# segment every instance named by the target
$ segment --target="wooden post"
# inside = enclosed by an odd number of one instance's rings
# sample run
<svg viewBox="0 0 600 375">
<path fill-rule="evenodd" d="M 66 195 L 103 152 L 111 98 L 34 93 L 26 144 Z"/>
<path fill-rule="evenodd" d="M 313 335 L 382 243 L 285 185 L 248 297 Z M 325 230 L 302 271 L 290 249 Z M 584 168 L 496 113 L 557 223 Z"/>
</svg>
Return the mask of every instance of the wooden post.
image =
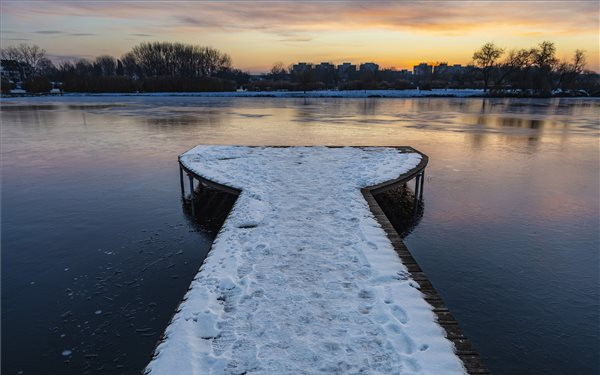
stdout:
<svg viewBox="0 0 600 375">
<path fill-rule="evenodd" d="M 420 174 L 417 174 L 415 178 L 414 198 L 414 204 L 413 211 L 413 215 L 416 216 L 418 207 L 419 197 L 419 178 Z"/>
<path fill-rule="evenodd" d="M 423 199 L 424 181 L 425 181 L 424 179 L 425 173 L 423 168 L 423 171 L 421 173 L 421 184 L 419 195 L 419 200 L 422 201 Z"/>
<path fill-rule="evenodd" d="M 181 196 L 184 200 L 185 198 L 185 191 L 183 175 L 183 169 L 180 163 L 179 168 L 180 166 L 179 170 L 180 180 Z"/>
<path fill-rule="evenodd" d="M 190 189 L 190 202 L 192 210 L 192 215 L 195 216 L 195 209 L 194 190 L 194 180 L 192 175 L 190 174 L 188 174 Z"/>
</svg>

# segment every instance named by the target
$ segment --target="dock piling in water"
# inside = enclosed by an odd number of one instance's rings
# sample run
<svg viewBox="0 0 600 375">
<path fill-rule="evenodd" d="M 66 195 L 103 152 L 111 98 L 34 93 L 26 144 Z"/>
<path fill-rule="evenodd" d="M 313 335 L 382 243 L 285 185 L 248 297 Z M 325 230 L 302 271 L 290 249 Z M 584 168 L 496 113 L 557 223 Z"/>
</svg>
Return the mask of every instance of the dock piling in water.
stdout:
<svg viewBox="0 0 600 375">
<path fill-rule="evenodd" d="M 424 168 L 420 175 L 420 185 L 419 200 L 422 201 L 423 199 L 423 195 L 425 176 L 425 170 Z"/>
<path fill-rule="evenodd" d="M 180 182 L 181 196 L 184 200 L 185 198 L 185 191 L 183 175 L 183 169 L 180 163 L 179 166 L 179 170 Z"/>
<path fill-rule="evenodd" d="M 195 215 L 195 210 L 194 191 L 194 178 L 192 174 L 188 174 L 190 190 L 190 197 L 189 195 L 190 202 L 192 209 L 192 214 Z"/>
</svg>

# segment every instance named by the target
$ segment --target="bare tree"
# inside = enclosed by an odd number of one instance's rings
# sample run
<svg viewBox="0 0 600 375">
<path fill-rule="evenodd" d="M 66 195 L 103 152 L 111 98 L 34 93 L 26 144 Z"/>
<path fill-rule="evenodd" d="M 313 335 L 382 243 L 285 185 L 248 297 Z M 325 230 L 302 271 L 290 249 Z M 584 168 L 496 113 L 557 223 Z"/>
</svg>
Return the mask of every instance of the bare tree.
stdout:
<svg viewBox="0 0 600 375">
<path fill-rule="evenodd" d="M 38 46 L 36 45 L 28 45 L 22 42 L 18 47 L 21 53 L 23 61 L 30 66 L 35 74 L 37 74 L 39 69 L 39 63 L 42 59 L 46 58 L 46 51 Z"/>
<path fill-rule="evenodd" d="M 484 91 L 488 91 L 488 85 L 492 71 L 495 68 L 499 58 L 500 58 L 505 51 L 501 48 L 497 47 L 493 42 L 488 42 L 482 46 L 479 50 L 475 51 L 473 55 L 473 60 L 476 65 L 480 68 L 483 74 L 484 84 Z"/>
<path fill-rule="evenodd" d="M 139 66 L 137 65 L 136 58 L 133 52 L 128 52 L 122 56 L 120 60 L 123 66 L 123 74 L 130 77 L 139 77 L 140 75 L 139 70 Z"/>
<path fill-rule="evenodd" d="M 41 60 L 46 58 L 46 51 L 40 47 L 36 45 L 30 45 L 22 43 L 17 46 L 10 46 L 2 49 L 1 54 L 2 58 L 16 61 L 22 64 L 26 64 L 34 75 L 39 74 L 39 63 Z"/>
<path fill-rule="evenodd" d="M 97 66 L 101 76 L 114 76 L 115 74 L 117 64 L 115 58 L 111 56 L 107 55 L 97 56 L 94 65 Z"/>
<path fill-rule="evenodd" d="M 19 62 L 23 61 L 21 56 L 22 56 L 20 51 L 17 47 L 13 46 L 9 46 L 1 49 L 1 53 L 0 54 L 2 58 L 3 59 L 10 60 L 14 60 Z"/>
<path fill-rule="evenodd" d="M 499 86 L 503 84 L 509 77 L 515 73 L 526 69 L 531 66 L 532 60 L 532 50 L 526 49 L 522 49 L 516 50 L 514 49 L 509 51 L 506 57 L 500 65 L 501 74 L 495 82 L 495 86 Z"/>
<path fill-rule="evenodd" d="M 273 66 L 270 71 L 269 76 L 273 81 L 277 81 L 282 80 L 286 77 L 287 73 L 287 71 L 283 63 L 281 62 L 276 62 Z"/>
<path fill-rule="evenodd" d="M 76 71 L 78 75 L 83 76 L 92 75 L 93 73 L 93 66 L 88 60 L 84 59 L 79 59 L 75 64 L 75 71 Z"/>
<path fill-rule="evenodd" d="M 126 59 L 132 59 L 139 68 L 140 73 L 146 76 L 158 77 L 161 76 L 197 77 L 204 76 L 212 76 L 223 70 L 231 69 L 231 58 L 226 54 L 222 53 L 216 49 L 209 47 L 204 47 L 179 43 L 161 42 L 155 42 L 151 43 L 143 43 L 134 47 L 131 52 L 125 55 L 122 59 L 125 66 L 127 66 Z"/>
<path fill-rule="evenodd" d="M 564 62 L 560 63 L 557 69 L 557 71 L 559 78 L 557 86 L 562 89 L 568 89 L 576 78 L 584 72 L 586 64 L 586 54 L 584 50 L 577 49 L 574 54 L 572 63 Z"/>
<path fill-rule="evenodd" d="M 535 85 L 542 95 L 549 95 L 552 87 L 553 87 L 553 71 L 557 68 L 558 60 L 555 55 L 556 53 L 556 48 L 553 42 L 545 41 L 539 44 L 537 48 L 532 49 L 532 59 L 533 65 L 536 69 L 535 80 Z"/>
<path fill-rule="evenodd" d="M 532 50 L 533 63 L 538 67 L 550 70 L 555 67 L 558 62 L 558 60 L 555 55 L 556 53 L 556 48 L 553 42 L 544 41 L 538 45 L 538 47 Z"/>
<path fill-rule="evenodd" d="M 57 70 L 55 66 L 52 61 L 47 58 L 42 58 L 38 63 L 38 74 L 41 76 L 45 77 L 49 77 L 54 76 L 57 72 Z"/>
</svg>

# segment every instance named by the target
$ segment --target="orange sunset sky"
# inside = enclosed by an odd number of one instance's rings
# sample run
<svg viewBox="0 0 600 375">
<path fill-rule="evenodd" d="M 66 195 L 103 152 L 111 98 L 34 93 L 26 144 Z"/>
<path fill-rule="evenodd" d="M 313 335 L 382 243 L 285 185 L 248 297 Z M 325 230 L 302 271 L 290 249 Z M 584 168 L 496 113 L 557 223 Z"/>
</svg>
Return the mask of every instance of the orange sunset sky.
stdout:
<svg viewBox="0 0 600 375">
<path fill-rule="evenodd" d="M 118 57 L 140 42 L 157 41 L 174 41 L 211 46 L 231 55 L 235 67 L 255 73 L 267 71 L 276 62 L 281 61 L 286 65 L 300 61 L 313 62 L 376 62 L 383 67 L 410 68 L 416 63 L 444 61 L 463 64 L 469 63 L 474 50 L 489 40 L 506 49 L 532 47 L 545 40 L 556 42 L 558 58 L 569 59 L 575 49 L 587 50 L 587 69 L 599 71 L 599 1 L 591 1 L 360 1 L 85 1 L 1 1 L 1 47 L 22 43 L 32 43 L 43 47 L 54 61 L 81 58 L 92 59 L 103 53 Z"/>
</svg>

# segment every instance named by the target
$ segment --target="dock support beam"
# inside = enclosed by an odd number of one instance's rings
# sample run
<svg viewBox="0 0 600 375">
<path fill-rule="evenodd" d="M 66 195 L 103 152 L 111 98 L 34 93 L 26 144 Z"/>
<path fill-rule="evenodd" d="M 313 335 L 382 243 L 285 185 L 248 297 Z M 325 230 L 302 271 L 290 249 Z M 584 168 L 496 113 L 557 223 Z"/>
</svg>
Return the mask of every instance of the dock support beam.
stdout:
<svg viewBox="0 0 600 375">
<path fill-rule="evenodd" d="M 423 168 L 423 170 L 420 174 L 420 183 L 419 200 L 422 201 L 423 199 L 424 181 L 425 181 L 424 176 L 425 178 L 425 171 Z"/>
<path fill-rule="evenodd" d="M 416 215 L 418 207 L 419 201 L 422 201 L 423 197 L 424 183 L 424 169 L 422 172 L 418 173 L 415 177 L 414 199 L 414 204 L 413 211 L 415 215 Z"/>
<path fill-rule="evenodd" d="M 188 174 L 190 190 L 190 202 L 192 210 L 192 215 L 196 216 L 195 215 L 195 208 L 194 189 L 194 179 L 192 175 L 190 174 Z"/>
<path fill-rule="evenodd" d="M 413 215 L 416 217 L 418 206 L 419 198 L 419 178 L 420 174 L 417 174 L 415 177 L 414 197 L 413 211 Z"/>
<path fill-rule="evenodd" d="M 183 173 L 183 169 L 180 163 L 179 173 L 180 179 L 181 196 L 184 200 L 185 198 L 185 191 Z"/>
</svg>

